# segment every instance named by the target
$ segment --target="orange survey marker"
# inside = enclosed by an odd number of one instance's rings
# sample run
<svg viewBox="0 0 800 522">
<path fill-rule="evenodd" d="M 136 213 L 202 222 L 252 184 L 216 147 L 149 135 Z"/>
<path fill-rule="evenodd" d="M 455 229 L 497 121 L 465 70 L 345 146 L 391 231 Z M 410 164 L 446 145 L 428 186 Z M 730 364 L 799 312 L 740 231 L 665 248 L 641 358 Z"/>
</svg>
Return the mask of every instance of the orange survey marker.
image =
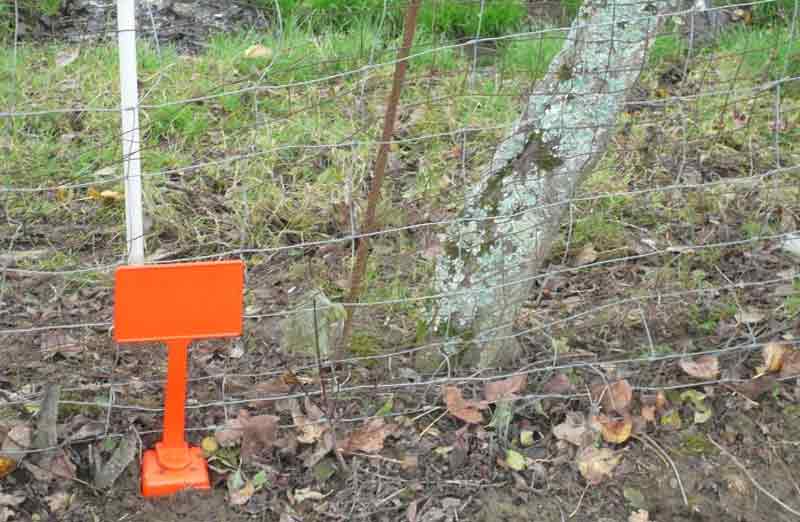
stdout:
<svg viewBox="0 0 800 522">
<path fill-rule="evenodd" d="M 145 497 L 168 495 L 184 489 L 210 489 L 207 465 L 200 448 L 188 446 L 184 433 L 188 346 L 195 339 L 240 336 L 242 331 L 242 297 L 245 265 L 239 261 L 227 261 L 143 266 L 124 266 L 115 271 L 114 337 L 118 343 L 129 342 L 162 341 L 168 345 L 168 371 L 165 393 L 163 438 L 153 449 L 145 452 L 142 463 L 142 492 Z"/>
</svg>

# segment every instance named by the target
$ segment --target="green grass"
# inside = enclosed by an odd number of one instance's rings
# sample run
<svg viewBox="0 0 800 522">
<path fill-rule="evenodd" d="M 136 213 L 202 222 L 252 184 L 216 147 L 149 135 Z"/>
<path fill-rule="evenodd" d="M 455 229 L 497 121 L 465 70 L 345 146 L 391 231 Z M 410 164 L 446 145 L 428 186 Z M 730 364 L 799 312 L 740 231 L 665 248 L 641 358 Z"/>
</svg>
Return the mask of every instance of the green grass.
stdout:
<svg viewBox="0 0 800 522">
<path fill-rule="evenodd" d="M 740 56 L 742 61 L 742 73 L 774 80 L 784 77 L 784 70 L 789 78 L 800 75 L 800 37 L 791 35 L 789 26 L 774 26 L 772 27 L 737 28 L 724 32 L 718 43 L 721 52 Z"/>
</svg>

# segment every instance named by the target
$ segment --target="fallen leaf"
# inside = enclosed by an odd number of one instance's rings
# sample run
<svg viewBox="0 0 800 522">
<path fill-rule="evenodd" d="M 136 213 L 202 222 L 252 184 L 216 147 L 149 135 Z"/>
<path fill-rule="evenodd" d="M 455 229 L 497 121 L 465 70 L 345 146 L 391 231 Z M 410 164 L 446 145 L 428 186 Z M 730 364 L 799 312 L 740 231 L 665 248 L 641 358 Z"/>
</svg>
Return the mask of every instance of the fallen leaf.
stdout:
<svg viewBox="0 0 800 522">
<path fill-rule="evenodd" d="M 78 356 L 84 351 L 84 347 L 80 345 L 77 341 L 67 334 L 62 331 L 51 331 L 42 335 L 40 346 L 45 358 L 48 358 L 58 354 L 69 358 Z"/>
<path fill-rule="evenodd" d="M 484 395 L 486 400 L 492 402 L 502 399 L 513 398 L 515 394 L 523 390 L 527 384 L 527 374 L 516 375 L 504 380 L 487 382 L 484 388 Z"/>
<path fill-rule="evenodd" d="M 591 389 L 593 400 L 601 400 L 603 407 L 606 411 L 615 411 L 621 413 L 627 411 L 632 401 L 632 388 L 626 379 L 621 379 L 608 385 L 600 384 L 593 385 Z"/>
<path fill-rule="evenodd" d="M 769 342 L 763 349 L 764 366 L 766 371 L 772 373 L 781 371 L 784 361 L 785 356 L 791 351 L 791 346 L 785 343 Z"/>
<path fill-rule="evenodd" d="M 297 401 L 292 401 L 291 413 L 295 426 L 298 431 L 297 441 L 301 443 L 306 444 L 312 444 L 319 440 L 326 431 L 328 426 L 319 420 L 323 417 L 320 411 L 310 401 L 306 401 L 306 410 L 308 415 L 303 413 Z"/>
<path fill-rule="evenodd" d="M 354 451 L 359 451 L 367 453 L 377 453 L 383 449 L 386 437 L 394 432 L 397 426 L 393 424 L 387 424 L 383 418 L 381 417 L 369 420 L 365 425 L 351 433 L 339 446 L 339 450 L 346 453 L 350 453 Z"/>
<path fill-rule="evenodd" d="M 283 374 L 269 381 L 259 383 L 254 386 L 254 391 L 260 395 L 280 395 L 289 393 L 291 390 L 291 385 L 285 380 Z"/>
<path fill-rule="evenodd" d="M 206 456 L 212 455 L 218 451 L 219 447 L 219 443 L 214 436 L 207 436 L 202 439 L 201 443 L 201 447 L 203 451 Z"/>
<path fill-rule="evenodd" d="M 241 457 L 245 459 L 254 455 L 265 449 L 272 447 L 275 443 L 277 436 L 277 432 L 279 417 L 271 415 L 258 415 L 260 416 L 250 417 L 245 423 L 243 429 L 243 437 L 241 447 Z"/>
<path fill-rule="evenodd" d="M 483 422 L 483 416 L 479 410 L 485 409 L 489 406 L 483 401 L 464 400 L 461 390 L 454 386 L 443 386 L 444 401 L 450 414 L 468 423 L 475 424 Z"/>
<path fill-rule="evenodd" d="M 628 522 L 650 522 L 649 512 L 645 510 L 638 510 L 631 513 L 628 519 Z"/>
<path fill-rule="evenodd" d="M 586 424 L 584 415 L 576 412 L 568 412 L 564 422 L 553 427 L 552 431 L 554 436 L 560 440 L 564 440 L 576 446 L 583 446 L 587 441 L 588 437 L 588 428 Z"/>
<path fill-rule="evenodd" d="M 31 447 L 32 439 L 32 430 L 30 426 L 23 424 L 16 424 L 8 431 L 3 442 L 2 447 L 0 447 L 0 456 L 12 461 L 14 466 L 18 465 L 24 458 L 27 450 Z"/>
<path fill-rule="evenodd" d="M 573 390 L 573 386 L 566 374 L 562 373 L 555 373 L 543 386 L 542 391 L 546 394 L 555 394 L 559 395 L 568 393 Z"/>
<path fill-rule="evenodd" d="M 630 438 L 632 432 L 633 424 L 631 415 L 626 412 L 622 418 L 612 419 L 605 415 L 598 415 L 596 420 L 601 425 L 601 433 L 605 441 L 611 443 L 620 444 L 626 441 Z"/>
<path fill-rule="evenodd" d="M 0 493 L 0 506 L 6 506 L 15 507 L 23 503 L 27 498 L 23 495 L 16 495 Z"/>
<path fill-rule="evenodd" d="M 641 415 L 644 420 L 648 422 L 655 422 L 656 416 L 656 409 L 655 405 L 650 405 L 646 406 L 642 406 L 641 411 Z"/>
<path fill-rule="evenodd" d="M 667 400 L 666 395 L 662 389 L 656 393 L 655 406 L 657 411 L 664 409 L 667 405 L 668 401 Z"/>
<path fill-rule="evenodd" d="M 0 456 L 0 479 L 4 478 L 15 470 L 17 465 L 17 461 L 12 458 L 4 456 Z"/>
<path fill-rule="evenodd" d="M 419 463 L 419 459 L 417 455 L 406 455 L 403 459 L 401 465 L 402 469 L 406 471 L 413 471 L 417 469 Z"/>
<path fill-rule="evenodd" d="M 680 394 L 681 402 L 689 402 L 692 404 L 694 412 L 694 424 L 701 424 L 707 422 L 713 414 L 711 407 L 705 402 L 706 395 L 695 390 L 688 390 Z"/>
<path fill-rule="evenodd" d="M 716 378 L 719 374 L 719 362 L 717 356 L 707 355 L 703 355 L 694 360 L 686 358 L 679 361 L 680 368 L 688 375 L 695 378 L 707 380 Z"/>
<path fill-rule="evenodd" d="M 255 486 L 249 481 L 245 481 L 242 476 L 241 472 L 237 470 L 237 471 L 228 476 L 227 482 L 227 486 L 229 494 L 229 503 L 232 505 L 241 506 L 247 503 L 255 492 Z"/>
<path fill-rule="evenodd" d="M 744 324 L 756 324 L 763 321 L 765 318 L 765 314 L 757 310 L 750 309 L 752 310 L 742 310 L 735 314 L 735 318 L 739 323 Z"/>
<path fill-rule="evenodd" d="M 55 63 L 57 67 L 65 67 L 70 64 L 74 62 L 78 57 L 81 50 L 77 47 L 72 49 L 67 49 L 58 53 L 55 58 Z"/>
<path fill-rule="evenodd" d="M 678 411 L 674 409 L 662 415 L 660 419 L 660 425 L 676 430 L 680 429 L 682 425 L 682 420 Z"/>
<path fill-rule="evenodd" d="M 311 469 L 334 449 L 335 440 L 332 431 L 325 431 L 322 435 L 318 442 L 315 450 L 304 459 L 304 464 L 307 468 Z"/>
<path fill-rule="evenodd" d="M 507 449 L 505 462 L 508 467 L 515 471 L 522 471 L 526 469 L 528 464 L 528 459 L 523 455 L 511 449 Z"/>
<path fill-rule="evenodd" d="M 576 460 L 577 465 L 581 474 L 587 481 L 590 485 L 598 485 L 606 478 L 610 476 L 614 469 L 620 462 L 621 456 L 606 448 L 596 448 L 593 446 L 587 446 L 577 453 Z"/>
<path fill-rule="evenodd" d="M 56 513 L 62 511 L 68 507 L 71 501 L 71 496 L 66 492 L 57 492 L 44 498 L 47 503 L 49 508 L 52 513 Z"/>
<path fill-rule="evenodd" d="M 800 350 L 793 350 L 785 355 L 780 373 L 780 378 L 787 378 L 800 376 Z"/>
<path fill-rule="evenodd" d="M 306 500 L 322 500 L 328 496 L 319 492 L 311 490 L 311 487 L 306 487 L 295 490 L 292 496 L 295 502 L 296 503 L 300 503 Z"/>
<path fill-rule="evenodd" d="M 520 444 L 525 447 L 531 447 L 534 443 L 534 432 L 530 430 L 521 430 L 519 436 Z"/>
<path fill-rule="evenodd" d="M 262 415 L 251 417 L 247 410 L 242 409 L 236 418 L 229 420 L 223 429 L 217 431 L 214 436 L 218 444 L 224 447 L 229 447 L 241 442 L 241 458 L 247 458 L 266 448 L 274 446 L 277 438 L 277 430 L 279 417 L 270 415 Z"/>
<path fill-rule="evenodd" d="M 256 44 L 247 48 L 244 53 L 244 57 L 247 59 L 253 59 L 264 58 L 269 59 L 272 57 L 273 53 L 271 49 L 260 44 Z"/>
<path fill-rule="evenodd" d="M 74 441 L 80 441 L 86 439 L 93 439 L 104 433 L 104 429 L 105 423 L 97 421 L 87 421 L 79 429 L 69 436 L 69 440 Z"/>
<path fill-rule="evenodd" d="M 214 437 L 221 447 L 229 447 L 237 445 L 241 441 L 243 434 L 243 420 L 240 412 L 240 416 L 229 420 L 222 429 L 217 430 L 214 435 Z"/>
<path fill-rule="evenodd" d="M 595 262 L 598 258 L 598 254 L 594 247 L 592 243 L 587 243 L 581 250 L 577 255 L 575 259 L 575 265 L 578 266 L 586 265 Z"/>
<path fill-rule="evenodd" d="M 111 202 L 116 202 L 124 200 L 124 195 L 119 192 L 111 190 L 104 190 L 99 193 L 100 199 Z"/>
</svg>

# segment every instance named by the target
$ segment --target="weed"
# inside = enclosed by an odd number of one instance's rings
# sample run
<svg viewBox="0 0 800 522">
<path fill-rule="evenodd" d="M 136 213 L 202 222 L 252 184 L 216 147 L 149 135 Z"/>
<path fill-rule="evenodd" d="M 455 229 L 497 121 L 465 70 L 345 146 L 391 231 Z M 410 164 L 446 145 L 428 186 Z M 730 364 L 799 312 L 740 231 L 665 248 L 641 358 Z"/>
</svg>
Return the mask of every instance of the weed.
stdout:
<svg viewBox="0 0 800 522">
<path fill-rule="evenodd" d="M 800 280 L 795 279 L 792 284 L 794 292 L 792 295 L 785 297 L 784 304 L 785 314 L 787 318 L 791 319 L 800 314 Z"/>
<path fill-rule="evenodd" d="M 791 35 L 790 28 L 783 26 L 772 27 L 756 27 L 752 29 L 737 27 L 727 31 L 720 36 L 718 46 L 721 53 L 729 53 L 737 56 L 742 63 L 743 69 L 742 73 L 745 77 L 760 78 L 766 77 L 772 81 L 784 77 L 784 68 L 787 77 L 795 77 L 800 75 L 800 39 Z"/>
<path fill-rule="evenodd" d="M 488 0 L 484 2 L 468 2 L 448 0 L 435 0 L 423 3 L 419 15 L 419 25 L 433 32 L 453 35 L 458 37 L 495 36 L 515 31 L 524 21 L 526 12 L 523 3 L 516 0 Z"/>
</svg>

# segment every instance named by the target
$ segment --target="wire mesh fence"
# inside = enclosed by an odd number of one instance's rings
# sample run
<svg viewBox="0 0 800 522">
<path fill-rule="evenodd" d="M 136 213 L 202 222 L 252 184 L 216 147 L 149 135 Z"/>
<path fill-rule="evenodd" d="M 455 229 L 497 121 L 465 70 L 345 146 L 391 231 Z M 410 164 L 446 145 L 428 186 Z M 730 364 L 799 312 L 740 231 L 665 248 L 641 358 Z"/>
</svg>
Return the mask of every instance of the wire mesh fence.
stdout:
<svg viewBox="0 0 800 522">
<path fill-rule="evenodd" d="M 443 292 L 433 284 L 436 265 L 452 253 L 454 223 L 498 224 L 522 215 L 543 216 L 538 202 L 484 216 L 465 215 L 503 139 L 512 134 L 528 99 L 537 96 L 592 97 L 549 64 L 580 35 L 581 18 L 531 2 L 523 22 L 509 30 L 482 31 L 491 2 L 475 2 L 474 34 L 443 33 L 435 18 L 420 18 L 390 141 L 379 138 L 402 38 L 396 16 L 406 5 L 388 1 L 374 19 L 339 32 L 317 31 L 312 11 L 292 17 L 252 18 L 232 31 L 225 17 L 203 28 L 153 1 L 139 4 L 139 76 L 147 262 L 160 263 L 239 258 L 246 263 L 244 335 L 240 340 L 193 343 L 187 425 L 193 439 L 225 427 L 241 408 L 282 412 L 282 428 L 297 424 L 281 406 L 288 399 L 327 400 L 325 421 L 347 426 L 377 417 L 405 417 L 429 424 L 447 410 L 440 393 L 447 384 L 470 390 L 515 376 L 527 375 L 527 387 L 513 400 L 521 411 L 553 399 L 584 410 L 596 401 L 590 384 L 625 379 L 640 393 L 706 386 L 738 390 L 751 386 L 766 344 L 779 341 L 796 350 L 800 296 L 797 267 L 800 76 L 796 2 L 767 1 L 715 6 L 657 6 L 658 30 L 648 38 L 645 64 L 611 124 L 596 123 L 611 139 L 579 154 L 602 157 L 575 192 L 546 203 L 567 216 L 539 270 L 506 283 L 507 264 L 483 272 L 468 287 Z M 3 48 L 1 206 L 0 347 L 5 359 L 0 398 L 4 418 L 26 419 L 48 382 L 61 383 L 62 422 L 74 431 L 59 438 L 59 447 L 137 432 L 147 447 L 159 436 L 160 397 L 166 360 L 160 347 L 117 345 L 111 340 L 113 270 L 125 262 L 126 249 L 114 17 L 110 5 L 106 11 L 59 19 L 52 32 L 33 30 L 16 9 L 12 35 Z M 469 335 L 448 326 L 435 328 L 431 319 L 445 301 L 515 285 L 531 286 L 512 321 L 487 325 Z M 376 151 L 386 144 L 389 152 L 375 230 L 363 229 Z M 330 344 L 318 358 L 313 346 L 290 344 L 292 318 L 322 320 Z M 467 347 L 506 340 L 518 347 L 504 364 L 480 365 L 465 355 Z M 368 238 L 370 250 L 360 299 L 348 301 L 357 242 Z M 718 361 L 719 371 L 698 380 L 681 371 L 679 362 L 704 355 Z M 607 23 L 609 42 L 625 47 L 625 26 L 637 20 L 616 17 Z M 626 65 L 608 62 L 600 72 L 611 79 L 626 73 Z M 771 383 L 795 380 L 797 363 L 770 377 Z M 561 136 L 598 128 L 559 121 Z M 341 347 L 341 325 L 346 312 L 353 313 L 353 330 Z M 566 92 L 541 91 L 549 74 Z M 551 384 L 566 374 L 564 387 Z"/>
</svg>

